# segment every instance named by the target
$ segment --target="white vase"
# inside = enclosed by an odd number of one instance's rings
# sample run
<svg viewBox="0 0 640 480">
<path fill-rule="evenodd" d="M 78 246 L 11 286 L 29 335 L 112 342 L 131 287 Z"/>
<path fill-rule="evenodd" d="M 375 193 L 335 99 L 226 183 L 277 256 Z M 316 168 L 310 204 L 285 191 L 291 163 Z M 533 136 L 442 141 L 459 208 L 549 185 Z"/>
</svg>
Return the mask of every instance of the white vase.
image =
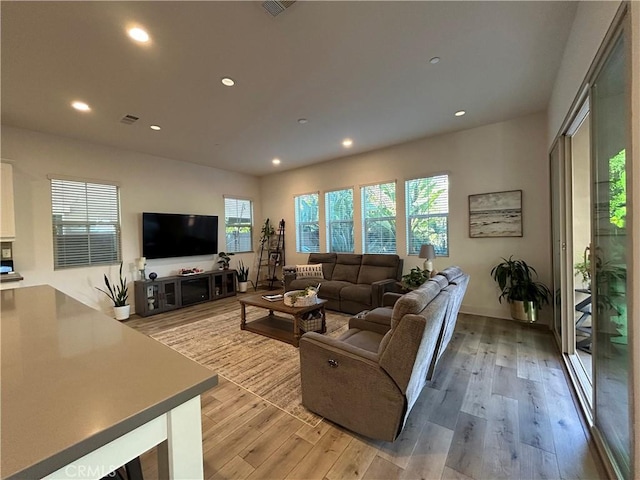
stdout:
<svg viewBox="0 0 640 480">
<path fill-rule="evenodd" d="M 244 293 L 247 291 L 248 283 L 249 282 L 238 282 L 238 290 L 240 293 Z"/>
<path fill-rule="evenodd" d="M 130 314 L 130 305 L 124 305 L 126 306 L 113 307 L 114 311 L 115 319 L 118 320 L 125 320 L 129 318 Z"/>
</svg>

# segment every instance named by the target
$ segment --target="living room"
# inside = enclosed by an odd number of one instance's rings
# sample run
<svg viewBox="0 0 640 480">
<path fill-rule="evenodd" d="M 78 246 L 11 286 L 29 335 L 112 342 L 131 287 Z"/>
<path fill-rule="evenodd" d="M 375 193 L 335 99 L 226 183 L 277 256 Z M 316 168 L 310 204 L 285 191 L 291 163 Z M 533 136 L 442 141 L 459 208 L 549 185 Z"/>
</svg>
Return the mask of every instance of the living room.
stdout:
<svg viewBox="0 0 640 480">
<path fill-rule="evenodd" d="M 488 273 L 501 257 L 512 255 L 524 258 L 536 268 L 543 282 L 552 285 L 551 248 L 549 150 L 570 109 L 584 77 L 619 5 L 605 2 L 578 6 L 562 60 L 545 108 L 483 124 L 473 124 L 460 128 L 453 125 L 443 132 L 351 154 L 349 150 L 337 150 L 322 162 L 288 170 L 286 157 L 280 169 L 270 166 L 271 156 L 264 157 L 268 167 L 258 175 L 247 173 L 246 159 L 236 160 L 243 168 L 215 167 L 182 161 L 177 156 L 143 153 L 127 140 L 120 145 L 77 139 L 73 134 L 53 133 L 35 122 L 29 128 L 20 126 L 22 119 L 2 120 L 2 158 L 13 163 L 16 216 L 15 266 L 24 278 L 22 286 L 49 284 L 92 307 L 108 312 L 108 305 L 94 287 L 102 284 L 102 274 L 116 275 L 118 266 L 54 270 L 51 236 L 50 176 L 107 180 L 119 185 L 121 196 L 122 257 L 128 279 L 138 278 L 134 260 L 141 256 L 141 212 L 175 212 L 224 216 L 224 195 L 252 199 L 255 232 L 265 217 L 287 221 L 287 264 L 306 263 L 307 253 L 296 252 L 294 195 L 314 192 L 323 193 L 339 188 L 354 188 L 355 245 L 362 245 L 359 187 L 387 181 L 397 181 L 397 253 L 405 259 L 405 272 L 423 260 L 407 254 L 404 182 L 409 179 L 444 173 L 449 174 L 449 257 L 434 259 L 437 269 L 460 264 L 472 278 L 461 309 L 463 313 L 509 319 L 508 306 L 498 303 L 496 289 Z M 523 238 L 478 239 L 469 237 L 468 195 L 509 190 L 523 190 Z M 162 277 L 171 275 L 183 267 L 217 268 L 216 258 L 151 260 L 146 268 Z M 254 254 L 235 255 L 231 267 L 239 260 L 254 266 Z M 552 309 L 545 309 L 540 324 L 552 324 Z M 633 6 L 633 34 L 638 32 L 637 4 Z M 320 245 L 327 245 L 324 229 L 320 228 Z M 80 116 L 70 122 L 78 126 L 88 120 Z M 357 129 L 349 133 L 357 144 L 359 137 Z M 309 124 L 294 127 L 313 127 L 314 118 L 309 114 Z M 385 121 L 392 123 L 397 119 L 390 115 Z M 637 66 L 637 46 L 633 56 Z M 637 166 L 637 155 L 630 157 Z"/>
</svg>

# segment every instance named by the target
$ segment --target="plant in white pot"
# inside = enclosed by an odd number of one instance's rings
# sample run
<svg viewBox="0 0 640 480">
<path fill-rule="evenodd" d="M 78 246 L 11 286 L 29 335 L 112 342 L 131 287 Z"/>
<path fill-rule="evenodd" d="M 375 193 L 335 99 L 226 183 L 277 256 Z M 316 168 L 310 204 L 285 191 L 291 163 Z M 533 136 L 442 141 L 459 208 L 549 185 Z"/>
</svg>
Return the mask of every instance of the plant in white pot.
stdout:
<svg viewBox="0 0 640 480">
<path fill-rule="evenodd" d="M 501 290 L 499 301 L 505 299 L 510 303 L 512 319 L 533 323 L 537 320 L 537 315 L 543 304 L 549 304 L 551 293 L 548 287 L 541 282 L 535 280 L 537 276 L 537 271 L 523 260 L 510 258 L 508 259 L 503 258 L 501 263 L 493 267 L 491 271 L 491 276 L 498 284 Z"/>
<path fill-rule="evenodd" d="M 249 268 L 245 266 L 242 260 L 239 260 L 238 265 L 238 269 L 236 270 L 236 274 L 238 282 L 238 291 L 242 293 L 246 293 L 248 285 Z"/>
<path fill-rule="evenodd" d="M 113 286 L 105 273 L 104 275 L 104 279 L 106 290 L 96 287 L 95 288 L 107 295 L 113 303 L 114 313 L 116 320 L 125 320 L 129 318 L 130 314 L 130 305 L 127 303 L 128 299 L 128 290 L 126 282 L 126 278 L 123 277 L 122 272 L 123 265 L 121 261 L 119 271 L 119 284 L 113 283 Z"/>
</svg>

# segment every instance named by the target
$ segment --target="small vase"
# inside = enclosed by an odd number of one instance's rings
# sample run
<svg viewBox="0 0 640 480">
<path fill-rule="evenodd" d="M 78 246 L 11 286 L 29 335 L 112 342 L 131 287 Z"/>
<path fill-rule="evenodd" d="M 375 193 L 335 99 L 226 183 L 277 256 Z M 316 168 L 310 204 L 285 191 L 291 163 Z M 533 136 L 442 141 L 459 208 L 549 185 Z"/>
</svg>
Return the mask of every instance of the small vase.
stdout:
<svg viewBox="0 0 640 480">
<path fill-rule="evenodd" d="M 128 319 L 130 315 L 130 305 L 125 305 L 123 306 L 113 307 L 114 311 L 115 319 L 120 321 Z"/>
</svg>

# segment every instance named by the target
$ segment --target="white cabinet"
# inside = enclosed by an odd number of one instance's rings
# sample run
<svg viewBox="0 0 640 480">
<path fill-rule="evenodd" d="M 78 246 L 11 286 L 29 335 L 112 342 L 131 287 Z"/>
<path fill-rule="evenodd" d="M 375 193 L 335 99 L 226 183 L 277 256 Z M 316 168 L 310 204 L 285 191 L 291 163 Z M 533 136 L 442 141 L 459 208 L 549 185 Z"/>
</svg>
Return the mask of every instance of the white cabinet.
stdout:
<svg viewBox="0 0 640 480">
<path fill-rule="evenodd" d="M 13 185 L 13 168 L 11 164 L 2 162 L 0 165 L 0 240 L 7 241 L 13 241 L 15 237 L 14 194 Z"/>
</svg>

